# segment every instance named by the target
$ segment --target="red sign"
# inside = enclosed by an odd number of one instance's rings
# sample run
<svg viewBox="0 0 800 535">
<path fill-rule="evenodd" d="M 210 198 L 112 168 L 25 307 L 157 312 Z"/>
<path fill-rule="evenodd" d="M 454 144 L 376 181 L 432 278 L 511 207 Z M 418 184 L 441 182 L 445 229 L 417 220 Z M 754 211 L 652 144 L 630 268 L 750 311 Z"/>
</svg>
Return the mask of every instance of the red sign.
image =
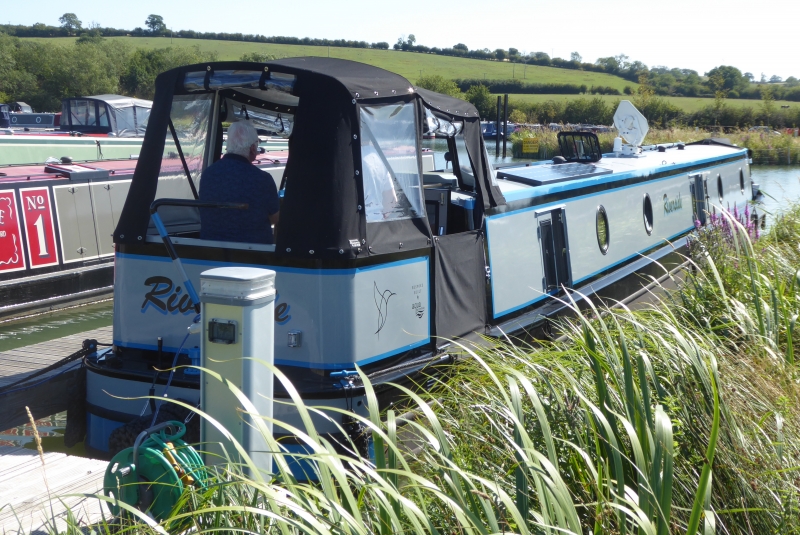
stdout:
<svg viewBox="0 0 800 535">
<path fill-rule="evenodd" d="M 20 189 L 20 195 L 23 217 L 27 238 L 28 259 L 32 268 L 54 265 L 58 263 L 53 219 L 48 187 L 43 187 L 36 188 Z"/>
<path fill-rule="evenodd" d="M 0 193 L 0 272 L 7 272 L 25 269 L 25 259 L 22 250 L 22 241 L 19 215 L 14 190 L 2 190 Z"/>
</svg>

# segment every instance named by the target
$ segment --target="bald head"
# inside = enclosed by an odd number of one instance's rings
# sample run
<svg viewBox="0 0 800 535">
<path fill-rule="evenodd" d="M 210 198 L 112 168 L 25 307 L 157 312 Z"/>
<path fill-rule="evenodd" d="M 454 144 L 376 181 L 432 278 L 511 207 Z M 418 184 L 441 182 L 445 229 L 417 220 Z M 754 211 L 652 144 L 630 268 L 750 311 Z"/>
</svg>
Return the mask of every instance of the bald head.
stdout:
<svg viewBox="0 0 800 535">
<path fill-rule="evenodd" d="M 251 159 L 251 150 L 254 143 L 257 147 L 259 141 L 256 130 L 249 121 L 239 121 L 231 124 L 232 125 L 228 128 L 227 137 L 226 152 L 235 154 Z"/>
</svg>

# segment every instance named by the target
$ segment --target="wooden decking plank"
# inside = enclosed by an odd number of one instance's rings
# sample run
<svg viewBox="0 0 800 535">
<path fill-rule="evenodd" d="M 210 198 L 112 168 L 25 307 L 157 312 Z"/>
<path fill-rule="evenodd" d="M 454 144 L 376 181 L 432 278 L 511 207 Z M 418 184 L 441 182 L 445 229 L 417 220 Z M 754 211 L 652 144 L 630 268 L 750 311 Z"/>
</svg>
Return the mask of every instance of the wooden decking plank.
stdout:
<svg viewBox="0 0 800 535">
<path fill-rule="evenodd" d="M 58 530 L 64 530 L 67 508 L 85 525 L 99 521 L 104 511 L 100 501 L 79 496 L 65 496 L 69 494 L 93 494 L 101 491 L 106 462 L 56 453 L 46 453 L 44 469 L 37 451 L 20 448 L 0 447 L 0 503 L 6 506 L 0 510 L 0 532 L 13 533 L 19 530 L 25 533 L 41 529 L 51 522 L 51 514 L 55 515 Z M 43 474 L 47 475 L 50 494 L 46 491 Z"/>
</svg>

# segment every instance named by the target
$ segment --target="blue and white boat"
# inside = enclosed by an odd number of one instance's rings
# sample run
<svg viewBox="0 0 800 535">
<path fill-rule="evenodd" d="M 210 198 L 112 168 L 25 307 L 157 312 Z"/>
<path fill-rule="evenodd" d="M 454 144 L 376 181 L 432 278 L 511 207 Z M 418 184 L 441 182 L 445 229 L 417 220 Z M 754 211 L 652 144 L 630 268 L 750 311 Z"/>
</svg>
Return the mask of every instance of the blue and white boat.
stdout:
<svg viewBox="0 0 800 535">
<path fill-rule="evenodd" d="M 363 389 L 342 391 L 335 374 L 361 367 L 381 392 L 387 382 L 412 377 L 428 365 L 450 360 L 453 339 L 518 333 L 538 325 L 562 309 L 556 297 L 570 290 L 590 294 L 621 285 L 632 293 L 629 275 L 652 268 L 685 245 L 687 237 L 714 210 L 744 206 L 752 198 L 748 151 L 722 142 L 642 146 L 647 123 L 630 103 L 622 105 L 615 120 L 622 136 L 612 154 L 601 154 L 596 136 L 588 132 L 562 132 L 559 137 L 561 156 L 552 161 L 494 170 L 485 147 L 477 110 L 465 101 L 417 88 L 401 76 L 368 65 L 336 59 L 307 57 L 259 63 L 225 62 L 186 66 L 160 74 L 145 139 L 126 201 L 115 231 L 114 346 L 107 354 L 87 358 L 87 449 L 107 454 L 109 434 L 142 414 L 142 402 L 123 398 L 147 395 L 152 382 L 165 383 L 167 374 L 157 377 L 154 366 L 168 366 L 196 312 L 150 216 L 154 200 L 173 245 L 195 287 L 202 271 L 221 266 L 255 266 L 275 270 L 278 295 L 274 314 L 275 362 L 305 399 L 315 404 L 364 410 Z M 270 170 L 283 195 L 276 245 L 201 240 L 196 200 L 203 170 L 221 156 L 222 124 L 245 116 L 257 126 L 279 124 L 290 131 L 288 163 Z M 424 134 L 446 136 L 453 168 L 425 171 L 421 141 Z M 195 403 L 199 401 L 199 377 L 179 371 L 175 375 L 169 395 Z M 165 165 L 165 139 L 174 139 L 185 159 L 182 168 Z M 384 185 L 392 194 L 376 201 L 371 193 L 376 165 L 389 178 Z M 290 405 L 275 404 L 275 418 L 301 426 Z M 335 435 L 338 427 L 320 417 L 318 431 Z M 276 383 L 275 399 L 286 401 L 286 391 Z M 199 335 L 192 335 L 185 347 L 200 346 Z"/>
</svg>

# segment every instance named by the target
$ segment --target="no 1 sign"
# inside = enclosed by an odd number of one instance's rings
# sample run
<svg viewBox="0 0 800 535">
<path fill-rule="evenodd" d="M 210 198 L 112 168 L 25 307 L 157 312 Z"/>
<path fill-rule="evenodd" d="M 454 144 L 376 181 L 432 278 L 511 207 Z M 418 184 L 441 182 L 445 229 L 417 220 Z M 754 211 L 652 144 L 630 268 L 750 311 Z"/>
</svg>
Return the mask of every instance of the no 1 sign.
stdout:
<svg viewBox="0 0 800 535">
<path fill-rule="evenodd" d="M 28 257 L 32 268 L 41 267 L 57 264 L 58 260 L 55 245 L 55 236 L 50 198 L 47 187 L 20 189 L 20 194 L 23 216 L 27 238 L 27 245 Z"/>
</svg>

